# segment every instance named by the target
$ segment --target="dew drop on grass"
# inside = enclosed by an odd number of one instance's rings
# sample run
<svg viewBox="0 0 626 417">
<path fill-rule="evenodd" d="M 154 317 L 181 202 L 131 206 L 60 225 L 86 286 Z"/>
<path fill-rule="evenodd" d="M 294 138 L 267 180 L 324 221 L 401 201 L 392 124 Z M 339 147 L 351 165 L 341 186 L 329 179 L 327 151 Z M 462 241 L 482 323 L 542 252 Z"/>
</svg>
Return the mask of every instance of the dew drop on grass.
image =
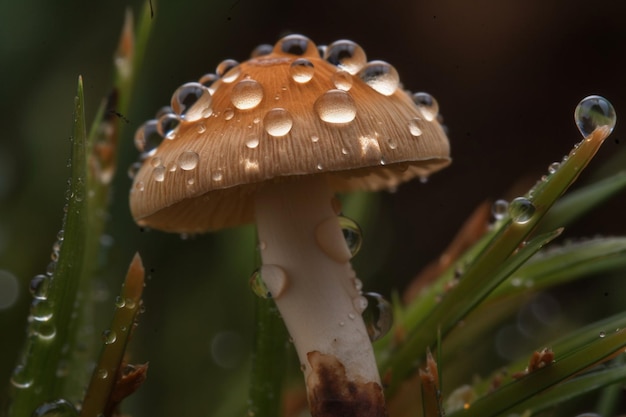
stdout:
<svg viewBox="0 0 626 417">
<path fill-rule="evenodd" d="M 603 97 L 596 95 L 592 95 L 583 99 L 577 106 L 574 113 L 574 118 L 577 126 L 583 137 L 588 137 L 597 127 L 606 126 L 612 131 L 616 123 L 616 113 L 611 103 Z"/>
<path fill-rule="evenodd" d="M 79 414 L 75 407 L 68 401 L 64 399 L 60 399 L 58 400 L 52 401 L 44 403 L 38 406 L 31 415 L 33 417 L 78 417 Z"/>
<path fill-rule="evenodd" d="M 369 337 L 371 341 L 375 341 L 381 338 L 388 333 L 392 326 L 393 322 L 393 317 L 392 308 L 389 302 L 377 293 L 370 292 L 363 295 L 368 300 L 367 307 L 362 314 Z"/>
<path fill-rule="evenodd" d="M 491 208 L 491 213 L 494 219 L 496 220 L 500 220 L 504 218 L 508 212 L 508 208 L 509 204 L 506 200 L 500 199 L 494 202 Z"/>
<path fill-rule="evenodd" d="M 50 281 L 50 277 L 43 274 L 39 274 L 32 278 L 29 285 L 29 290 L 34 299 L 44 300 L 47 299 L 48 292 Z"/>
<path fill-rule="evenodd" d="M 514 222 L 520 224 L 524 224 L 531 220 L 531 219 L 534 214 L 536 209 L 532 202 L 527 199 L 523 197 L 516 197 L 509 205 L 509 214 Z"/>
<path fill-rule="evenodd" d="M 112 330 L 106 330 L 102 332 L 102 339 L 104 343 L 104 344 L 109 345 L 115 343 L 117 339 L 117 334 Z"/>
<path fill-rule="evenodd" d="M 17 365 L 14 370 L 10 379 L 12 386 L 19 389 L 26 389 L 31 387 L 33 383 L 33 379 L 27 375 L 27 371 L 23 365 Z"/>
</svg>

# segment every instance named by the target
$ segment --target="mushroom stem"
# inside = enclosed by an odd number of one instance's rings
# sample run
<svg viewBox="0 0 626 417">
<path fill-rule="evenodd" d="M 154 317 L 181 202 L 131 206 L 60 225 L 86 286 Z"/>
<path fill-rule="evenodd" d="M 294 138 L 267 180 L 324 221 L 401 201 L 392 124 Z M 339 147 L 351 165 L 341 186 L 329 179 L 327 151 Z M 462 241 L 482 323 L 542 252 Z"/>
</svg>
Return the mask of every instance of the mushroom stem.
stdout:
<svg viewBox="0 0 626 417">
<path fill-rule="evenodd" d="M 296 181 L 277 182 L 265 185 L 255 197 L 255 212 L 263 265 L 261 271 L 262 279 L 275 300 L 295 345 L 304 373 L 312 416 L 374 416 L 379 417 L 387 415 L 373 350 L 361 314 L 367 303 L 356 286 L 356 277 L 349 261 L 351 256 L 332 205 L 333 194 L 324 176 L 308 176 Z"/>
</svg>

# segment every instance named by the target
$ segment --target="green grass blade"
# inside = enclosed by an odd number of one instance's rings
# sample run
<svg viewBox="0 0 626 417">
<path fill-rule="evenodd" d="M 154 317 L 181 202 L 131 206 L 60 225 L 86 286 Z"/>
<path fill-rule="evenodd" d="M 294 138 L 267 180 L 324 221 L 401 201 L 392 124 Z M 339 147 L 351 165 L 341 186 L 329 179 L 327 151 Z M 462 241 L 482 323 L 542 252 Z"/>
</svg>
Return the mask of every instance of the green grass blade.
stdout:
<svg viewBox="0 0 626 417">
<path fill-rule="evenodd" d="M 63 353 L 66 345 L 71 344 L 73 327 L 67 325 L 73 321 L 84 261 L 85 245 L 88 233 L 86 218 L 87 211 L 86 190 L 86 129 L 84 115 L 83 79 L 79 78 L 74 111 L 74 124 L 72 138 L 71 176 L 67 194 L 66 215 L 62 228 L 58 261 L 49 268 L 51 275 L 48 279 L 46 294 L 41 293 L 38 299 L 33 300 L 27 338 L 21 360 L 12 376 L 12 402 L 9 415 L 17 417 L 29 416 L 39 404 L 62 396 L 61 372 Z"/>
<path fill-rule="evenodd" d="M 622 191 L 626 188 L 626 172 L 622 171 L 610 177 L 604 179 L 575 191 L 567 194 L 557 201 L 539 225 L 539 231 L 545 231 L 552 230 L 558 227 L 566 226 L 615 195 Z"/>
<path fill-rule="evenodd" d="M 116 303 L 116 309 L 109 329 L 103 335 L 104 343 L 100 358 L 93 372 L 82 406 L 80 417 L 88 417 L 111 416 L 117 403 L 115 396 L 112 396 L 119 381 L 123 378 L 122 369 L 127 346 L 134 328 L 135 321 L 142 304 L 141 300 L 144 284 L 144 269 L 138 253 L 133 259 L 123 286 L 121 295 Z"/>
<path fill-rule="evenodd" d="M 597 364 L 613 358 L 617 355 L 622 353 L 626 345 L 626 331 L 619 331 L 607 335 L 603 338 L 596 337 L 594 341 L 585 345 L 575 347 L 571 351 L 560 357 L 555 349 L 557 356 L 555 362 L 532 372 L 528 375 L 501 387 L 497 390 L 471 403 L 467 409 L 451 413 L 450 416 L 469 417 L 479 416 L 484 417 L 496 416 L 509 411 L 515 407 L 520 406 L 527 400 L 547 389 L 552 387 Z"/>
<path fill-rule="evenodd" d="M 471 288 L 490 287 L 489 283 L 497 276 L 504 263 L 531 233 L 548 210 L 577 178 L 593 157 L 610 132 L 609 127 L 599 127 L 573 149 L 558 170 L 535 185 L 527 194 L 528 210 L 523 217 L 511 209 L 509 216 L 502 221 L 502 225 L 494 234 L 487 245 L 481 248 L 464 273 L 460 283 L 471 281 Z M 381 369 L 383 375 L 389 375 L 389 392 L 393 393 L 401 381 L 414 371 L 416 365 L 415 354 L 434 343 L 437 328 L 432 324 L 425 330 L 420 323 L 425 317 L 417 318 L 412 317 L 412 321 L 417 324 L 412 333 L 393 354 L 393 358 L 382 363 Z M 448 317 L 463 318 L 458 315 L 449 315 Z M 462 291 L 463 295 L 469 294 Z M 430 320 L 432 315 L 427 315 Z M 440 321 L 437 325 L 443 325 Z M 457 286 L 457 291 L 461 292 Z"/>
<path fill-rule="evenodd" d="M 258 417 L 273 417 L 281 415 L 283 383 L 286 375 L 287 361 L 288 334 L 285 326 L 274 303 L 270 300 L 256 298 L 256 320 L 255 345 L 250 386 L 248 414 Z"/>
</svg>

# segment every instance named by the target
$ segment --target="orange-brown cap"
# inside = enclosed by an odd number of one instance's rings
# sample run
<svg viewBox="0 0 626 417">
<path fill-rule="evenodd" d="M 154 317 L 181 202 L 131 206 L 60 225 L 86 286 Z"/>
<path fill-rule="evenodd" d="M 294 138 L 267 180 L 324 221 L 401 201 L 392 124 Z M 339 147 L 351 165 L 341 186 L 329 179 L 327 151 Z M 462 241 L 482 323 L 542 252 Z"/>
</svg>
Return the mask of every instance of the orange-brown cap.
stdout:
<svg viewBox="0 0 626 417">
<path fill-rule="evenodd" d="M 437 118 L 437 102 L 425 92 L 412 95 L 401 88 L 396 70 L 384 61 L 366 62 L 365 52 L 356 44 L 345 39 L 319 49 L 311 40 L 299 35 L 290 35 L 278 41 L 274 47 L 264 45 L 256 49 L 251 59 L 242 63 L 226 60 L 219 65 L 215 74 L 207 74 L 199 82 L 182 85 L 172 96 L 172 106 L 157 114 L 157 120 L 147 121 L 137 133 L 135 141 L 142 153 L 143 163 L 135 174 L 130 196 L 131 211 L 138 224 L 173 232 L 203 232 L 253 221 L 253 193 L 263 182 L 289 180 L 305 175 L 324 175 L 336 191 L 388 189 L 417 176 L 425 177 L 449 164 L 449 142 Z"/>
</svg>

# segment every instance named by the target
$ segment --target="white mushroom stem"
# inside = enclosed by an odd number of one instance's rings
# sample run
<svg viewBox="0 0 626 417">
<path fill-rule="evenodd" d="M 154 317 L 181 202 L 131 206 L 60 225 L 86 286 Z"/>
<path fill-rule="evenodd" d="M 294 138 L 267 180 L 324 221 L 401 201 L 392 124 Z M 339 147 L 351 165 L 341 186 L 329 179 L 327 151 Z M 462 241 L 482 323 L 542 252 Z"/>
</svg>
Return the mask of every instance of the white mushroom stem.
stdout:
<svg viewBox="0 0 626 417">
<path fill-rule="evenodd" d="M 308 176 L 296 181 L 277 182 L 263 187 L 255 198 L 255 212 L 263 266 L 261 270 L 262 277 L 274 299 L 290 333 L 302 364 L 311 402 L 312 391 L 317 384 L 325 384 L 319 377 L 319 367 L 311 357 L 316 352 L 327 358 L 335 358 L 345 371 L 345 379 L 350 383 L 375 383 L 376 390 L 380 390 L 380 381 L 371 343 L 361 314 L 366 302 L 355 285 L 356 278 L 349 261 L 351 256 L 332 205 L 333 193 L 322 176 Z"/>
</svg>

